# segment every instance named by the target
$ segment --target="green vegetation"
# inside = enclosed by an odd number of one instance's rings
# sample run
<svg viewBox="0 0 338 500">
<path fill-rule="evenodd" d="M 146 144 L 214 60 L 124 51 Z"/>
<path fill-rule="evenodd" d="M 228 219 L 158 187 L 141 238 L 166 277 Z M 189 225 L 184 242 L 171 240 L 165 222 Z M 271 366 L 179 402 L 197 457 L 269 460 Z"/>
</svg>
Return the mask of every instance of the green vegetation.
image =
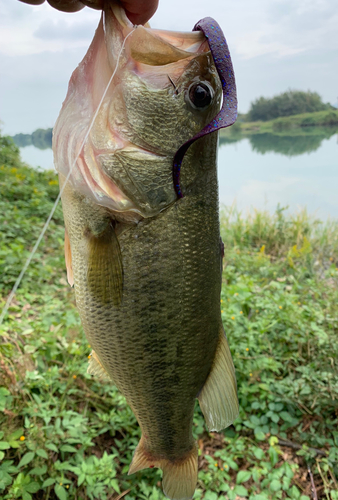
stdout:
<svg viewBox="0 0 338 500">
<path fill-rule="evenodd" d="M 225 249 L 222 301 L 222 315 L 237 370 L 240 416 L 233 426 L 221 433 L 209 433 L 197 406 L 194 421 L 194 433 L 200 448 L 200 467 L 198 489 L 194 498 L 207 500 L 247 498 L 251 500 L 310 500 L 311 492 L 307 466 L 311 469 L 319 498 L 338 500 L 338 223 L 323 224 L 308 217 L 305 212 L 291 217 L 280 207 L 274 215 L 256 212 L 245 218 L 233 210 L 223 210 L 222 233 Z M 59 206 L 48 232 L 24 279 L 0 332 L 0 498 L 5 499 L 40 500 L 113 499 L 127 490 L 126 500 L 162 500 L 159 470 L 147 470 L 127 477 L 128 466 L 140 435 L 136 421 L 124 399 L 112 385 L 97 381 L 86 373 L 89 347 L 83 333 L 75 306 L 73 292 L 67 284 L 63 252 L 64 231 L 61 208 Z M 16 146 L 8 138 L 0 138 L 0 272 L 1 308 L 59 192 L 55 173 L 34 171 L 21 163 Z"/>
<path fill-rule="evenodd" d="M 257 99 L 252 103 L 249 111 L 246 117 L 247 121 L 268 121 L 276 118 L 306 113 L 311 113 L 326 110 L 332 110 L 332 105 L 323 103 L 321 98 L 318 93 L 309 91 L 308 92 L 292 90 L 289 90 L 285 92 L 270 98 L 261 97 Z"/>
<path fill-rule="evenodd" d="M 39 129 L 35 130 L 32 134 L 25 134 L 19 133 L 12 137 L 13 140 L 17 146 L 22 147 L 32 145 L 39 149 L 47 149 L 52 147 L 52 134 L 53 128 L 47 129 Z"/>
</svg>

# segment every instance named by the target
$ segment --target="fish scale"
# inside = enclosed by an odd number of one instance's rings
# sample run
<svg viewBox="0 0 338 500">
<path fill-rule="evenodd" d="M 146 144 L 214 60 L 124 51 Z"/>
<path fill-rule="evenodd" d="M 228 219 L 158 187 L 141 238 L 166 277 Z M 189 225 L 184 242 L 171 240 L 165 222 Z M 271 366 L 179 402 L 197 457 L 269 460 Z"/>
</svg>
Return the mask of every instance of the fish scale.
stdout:
<svg viewBox="0 0 338 500">
<path fill-rule="evenodd" d="M 177 199 L 172 175 L 172 165 L 177 148 L 199 132 L 219 111 L 221 99 L 221 83 L 204 39 L 200 33 L 186 35 L 165 32 L 162 39 L 159 31 L 138 27 L 134 45 L 132 27 L 119 6 L 105 13 L 106 30 L 102 20 L 87 55 L 72 77 L 68 93 L 54 130 L 54 147 L 55 161 L 59 174 L 66 231 L 65 241 L 67 272 L 70 282 L 74 281 L 76 303 L 86 336 L 93 349 L 88 372 L 100 376 L 108 376 L 126 398 L 140 425 L 142 436 L 134 454 L 129 473 L 133 473 L 150 466 L 163 469 L 163 491 L 171 500 L 192 499 L 197 479 L 197 450 L 192 433 L 194 406 L 197 397 L 210 430 L 219 430 L 230 424 L 238 414 L 235 373 L 222 324 L 220 306 L 222 254 L 220 240 L 216 157 L 217 133 L 207 135 L 194 142 L 180 161 L 180 188 L 184 198 Z M 85 121 L 90 122 L 89 110 L 96 108 L 93 103 L 114 65 L 116 48 L 129 33 L 124 56 L 104 102 L 68 183 L 64 185 L 69 168 L 65 162 L 67 157 L 71 164 L 76 144 L 81 142 Z M 210 101 L 199 109 L 190 100 L 199 81 L 210 93 Z M 182 36 L 176 46 L 185 46 L 185 52 L 169 42 Z M 167 77 L 170 69 L 176 88 Z M 167 61 L 162 70 L 159 61 Z M 144 36 L 146 53 L 142 52 Z"/>
<path fill-rule="evenodd" d="M 166 210 L 161 216 L 137 225 L 124 233 L 119 239 L 124 267 L 123 300 L 119 308 L 113 309 L 110 304 L 104 305 L 100 302 L 102 288 L 98 287 L 94 296 L 92 291 L 88 290 L 86 255 L 79 255 L 73 263 L 77 306 L 81 316 L 87 338 L 115 383 L 135 412 L 144 433 L 149 436 L 149 444 L 161 455 L 180 455 L 186 452 L 187 445 L 193 447 L 191 424 L 195 398 L 205 382 L 215 354 L 221 320 L 219 306 L 221 275 L 218 220 L 216 216 L 218 200 L 215 179 L 205 188 L 206 172 L 194 189 L 200 193 L 192 193 L 179 203 Z M 83 217 L 83 227 L 79 224 L 79 214 L 63 202 L 67 230 L 71 237 L 71 246 L 77 248 L 77 239 L 81 241 L 86 223 Z M 83 214 L 87 211 L 89 219 L 93 220 L 87 201 L 77 209 Z M 217 138 L 213 136 L 207 139 L 212 149 Z M 184 417 L 189 400 L 191 409 Z M 175 425 L 166 426 L 174 419 Z M 177 351 L 182 351 L 178 358 Z M 172 446 L 173 439 L 177 445 Z M 206 157 L 209 151 L 205 148 Z"/>
</svg>

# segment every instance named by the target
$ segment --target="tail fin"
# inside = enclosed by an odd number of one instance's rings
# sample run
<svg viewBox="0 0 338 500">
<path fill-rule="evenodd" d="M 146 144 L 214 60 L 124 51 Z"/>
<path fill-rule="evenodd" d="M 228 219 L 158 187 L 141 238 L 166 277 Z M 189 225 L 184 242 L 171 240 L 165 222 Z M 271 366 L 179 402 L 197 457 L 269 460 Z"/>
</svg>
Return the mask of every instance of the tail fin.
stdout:
<svg viewBox="0 0 338 500">
<path fill-rule="evenodd" d="M 156 467 L 162 469 L 163 473 L 162 485 L 164 494 L 171 500 L 189 500 L 193 497 L 197 482 L 198 454 L 196 444 L 193 448 L 185 457 L 175 460 L 171 460 L 153 457 L 145 448 L 143 436 L 141 439 L 135 451 L 134 456 L 128 474 L 132 474 L 143 469 Z"/>
<path fill-rule="evenodd" d="M 162 485 L 164 494 L 171 500 L 189 500 L 193 497 L 197 481 L 197 473 L 198 463 L 197 459 L 198 455 L 197 447 L 195 445 L 193 449 L 185 459 L 173 462 L 166 460 L 161 466 L 163 473 Z"/>
</svg>

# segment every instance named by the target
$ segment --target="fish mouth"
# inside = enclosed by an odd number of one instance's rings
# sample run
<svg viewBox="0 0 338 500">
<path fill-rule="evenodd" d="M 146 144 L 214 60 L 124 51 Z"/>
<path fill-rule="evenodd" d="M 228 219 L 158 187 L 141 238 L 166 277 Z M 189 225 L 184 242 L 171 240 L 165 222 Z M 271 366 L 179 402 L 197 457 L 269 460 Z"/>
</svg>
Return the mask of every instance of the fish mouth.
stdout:
<svg viewBox="0 0 338 500">
<path fill-rule="evenodd" d="M 152 29 L 149 24 L 136 26 L 132 24 L 126 15 L 124 10 L 116 4 L 112 4 L 107 6 L 104 12 L 104 24 L 107 35 L 106 42 L 107 43 L 108 55 L 114 53 L 114 40 L 113 31 L 119 30 L 124 40 L 135 29 L 134 34 L 129 44 L 129 54 L 135 61 L 152 66 L 159 66 L 173 63 L 191 56 L 191 55 L 209 51 L 209 47 L 205 36 L 202 31 L 188 32 L 181 32 Z"/>
<path fill-rule="evenodd" d="M 117 4 L 107 5 L 104 14 L 104 21 L 105 39 L 109 63 L 112 71 L 115 69 L 117 60 L 117 47 L 124 45 L 124 55 L 122 64 L 128 63 L 129 68 L 141 77 L 146 83 L 151 85 L 155 88 L 165 88 L 168 84 L 168 74 L 172 80 L 178 79 L 192 60 L 200 54 L 211 52 L 206 38 L 201 31 L 182 32 L 152 29 L 149 24 L 134 26 L 127 17 L 124 10 Z"/>
</svg>

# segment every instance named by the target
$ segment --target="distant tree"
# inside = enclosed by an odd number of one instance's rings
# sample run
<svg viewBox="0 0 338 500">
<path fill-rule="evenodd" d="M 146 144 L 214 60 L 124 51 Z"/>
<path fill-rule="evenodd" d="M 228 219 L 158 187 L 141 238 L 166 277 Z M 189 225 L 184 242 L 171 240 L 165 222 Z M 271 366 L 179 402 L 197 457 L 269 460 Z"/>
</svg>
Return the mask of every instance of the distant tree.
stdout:
<svg viewBox="0 0 338 500">
<path fill-rule="evenodd" d="M 39 129 L 35 130 L 32 134 L 25 134 L 19 133 L 12 137 L 16 145 L 20 147 L 24 147 L 30 145 L 32 145 L 40 149 L 47 149 L 52 147 L 52 128 L 47 129 Z"/>
<path fill-rule="evenodd" d="M 32 144 L 36 147 L 40 149 L 47 149 L 52 147 L 52 130 L 51 128 L 49 129 L 39 129 L 35 130 L 32 134 Z"/>
<path fill-rule="evenodd" d="M 288 90 L 288 91 L 270 98 L 261 97 L 255 100 L 251 105 L 247 118 L 248 121 L 265 121 L 284 116 L 288 116 L 302 113 L 306 113 L 320 111 L 333 108 L 330 104 L 325 104 L 318 93 L 309 91 L 305 92 L 304 91 Z"/>
<path fill-rule="evenodd" d="M 12 138 L 16 145 L 20 147 L 24 147 L 32 144 L 31 134 L 27 134 L 19 133 L 12 137 Z"/>
</svg>

